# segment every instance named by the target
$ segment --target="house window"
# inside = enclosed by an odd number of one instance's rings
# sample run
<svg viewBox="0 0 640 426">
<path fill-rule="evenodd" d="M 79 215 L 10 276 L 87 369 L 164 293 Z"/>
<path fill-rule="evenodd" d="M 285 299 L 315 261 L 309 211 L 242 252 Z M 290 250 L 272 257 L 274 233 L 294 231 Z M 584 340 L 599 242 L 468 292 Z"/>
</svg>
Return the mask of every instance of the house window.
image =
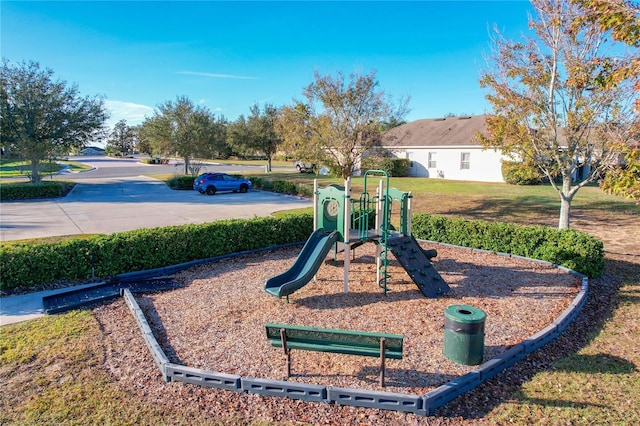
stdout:
<svg viewBox="0 0 640 426">
<path fill-rule="evenodd" d="M 428 155 L 428 168 L 431 169 L 435 169 L 436 167 L 436 152 L 429 152 Z"/>
<path fill-rule="evenodd" d="M 462 152 L 461 155 L 461 159 L 460 168 L 461 170 L 466 169 L 470 169 L 470 153 L 468 152 Z"/>
</svg>

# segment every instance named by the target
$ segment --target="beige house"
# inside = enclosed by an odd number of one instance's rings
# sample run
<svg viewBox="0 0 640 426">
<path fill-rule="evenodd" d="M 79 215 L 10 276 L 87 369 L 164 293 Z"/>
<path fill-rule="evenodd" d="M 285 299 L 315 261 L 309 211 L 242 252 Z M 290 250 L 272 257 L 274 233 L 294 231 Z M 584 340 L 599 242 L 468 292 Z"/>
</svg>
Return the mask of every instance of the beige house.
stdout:
<svg viewBox="0 0 640 426">
<path fill-rule="evenodd" d="M 491 149 L 485 150 L 475 138 L 477 132 L 486 132 L 485 115 L 476 116 L 454 117 L 431 119 L 423 119 L 408 123 L 385 132 L 382 139 L 382 146 L 398 158 L 406 158 L 411 160 L 410 175 L 416 177 L 439 178 L 488 182 L 503 182 L 501 167 L 501 160 L 507 158 L 499 152 Z"/>
</svg>

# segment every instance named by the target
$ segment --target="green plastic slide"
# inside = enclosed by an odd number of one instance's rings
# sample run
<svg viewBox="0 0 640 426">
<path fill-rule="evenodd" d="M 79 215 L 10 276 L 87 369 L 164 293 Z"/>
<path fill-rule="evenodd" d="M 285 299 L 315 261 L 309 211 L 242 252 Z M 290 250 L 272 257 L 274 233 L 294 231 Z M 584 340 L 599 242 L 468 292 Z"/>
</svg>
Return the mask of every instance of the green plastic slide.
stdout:
<svg viewBox="0 0 640 426">
<path fill-rule="evenodd" d="M 315 275 L 326 257 L 332 246 L 338 240 L 338 235 L 337 230 L 327 234 L 323 228 L 319 228 L 311 234 L 291 268 L 281 274 L 266 280 L 265 285 L 265 291 L 277 297 L 283 297 L 288 296 L 308 283 Z"/>
</svg>

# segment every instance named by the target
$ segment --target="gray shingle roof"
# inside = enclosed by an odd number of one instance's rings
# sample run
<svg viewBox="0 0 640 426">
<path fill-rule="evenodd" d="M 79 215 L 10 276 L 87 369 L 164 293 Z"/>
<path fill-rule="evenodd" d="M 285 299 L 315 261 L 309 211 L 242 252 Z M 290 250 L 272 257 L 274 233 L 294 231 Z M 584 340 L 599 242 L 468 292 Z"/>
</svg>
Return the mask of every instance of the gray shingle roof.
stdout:
<svg viewBox="0 0 640 426">
<path fill-rule="evenodd" d="M 453 146 L 459 146 L 480 145 L 475 136 L 478 131 L 486 133 L 485 115 L 479 115 L 467 117 L 451 117 L 435 119 L 423 119 L 414 121 L 389 130 L 382 135 L 382 144 L 386 147 Z"/>
</svg>

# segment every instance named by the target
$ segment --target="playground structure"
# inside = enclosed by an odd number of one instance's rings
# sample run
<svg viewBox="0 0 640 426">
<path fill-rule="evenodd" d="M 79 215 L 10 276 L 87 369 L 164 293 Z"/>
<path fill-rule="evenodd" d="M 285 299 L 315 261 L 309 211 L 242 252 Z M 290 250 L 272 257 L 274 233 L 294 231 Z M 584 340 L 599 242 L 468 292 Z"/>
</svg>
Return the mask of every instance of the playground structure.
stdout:
<svg viewBox="0 0 640 426">
<path fill-rule="evenodd" d="M 564 333 L 577 317 L 586 303 L 588 292 L 588 278 L 576 272 L 542 261 L 530 259 L 530 261 L 561 269 L 567 273 L 581 277 L 581 289 L 566 309 L 544 328 L 465 374 L 455 376 L 424 394 L 389 392 L 364 388 L 351 388 L 295 381 L 281 380 L 214 371 L 191 367 L 169 358 L 159 342 L 155 324 L 149 321 L 133 294 L 139 291 L 143 293 L 176 288 L 180 285 L 167 276 L 195 266 L 191 263 L 168 266 L 160 269 L 122 274 L 116 277 L 119 284 L 118 294 L 113 296 L 123 298 L 161 376 L 167 382 L 178 382 L 228 391 L 299 400 L 305 402 L 315 402 L 348 406 L 398 411 L 423 416 L 433 415 L 437 409 L 507 369 Z M 58 302 L 68 304 L 61 310 L 61 303 L 53 306 L 43 300 L 44 306 L 54 307 L 48 313 L 61 312 L 104 301 L 107 291 L 103 284 L 97 284 L 81 289 L 76 289 L 58 294 Z M 215 262 L 247 254 L 237 253 L 216 257 Z M 152 373 L 144 383 L 156 380 L 158 373 Z M 255 252 L 273 251 L 274 247 L 266 247 Z M 494 253 L 498 256 L 512 257 L 508 254 Z M 107 299 L 113 297 L 109 292 Z M 458 247 L 467 250 L 476 250 Z"/>
<path fill-rule="evenodd" d="M 295 399 L 306 401 L 407 412 L 422 416 L 432 415 L 437 408 L 446 404 L 458 396 L 477 387 L 558 337 L 576 319 L 587 299 L 588 279 L 574 271 L 537 260 L 529 259 L 534 262 L 557 268 L 582 278 L 581 289 L 567 308 L 547 326 L 466 374 L 460 375 L 423 394 L 388 392 L 363 388 L 350 388 L 294 381 L 271 379 L 212 371 L 191 367 L 169 359 L 156 337 L 156 332 L 133 296 L 134 292 L 156 292 L 160 290 L 174 289 L 181 286 L 167 276 L 194 266 L 192 262 L 146 271 L 141 271 L 118 275 L 112 284 L 117 287 L 118 295 L 112 294 L 111 289 L 102 284 L 91 285 L 87 288 L 73 290 L 57 295 L 55 306 L 43 300 L 48 313 L 59 312 L 84 306 L 119 295 L 124 299 L 162 377 L 168 382 L 179 382 L 229 391 Z M 324 247 L 326 243 L 319 241 L 333 234 L 319 231 L 316 236 L 308 242 L 310 247 Z M 248 253 L 236 253 L 229 255 L 220 256 L 214 259 L 220 261 Z M 256 252 L 271 251 L 274 247 L 266 247 Z M 499 256 L 512 257 L 508 254 L 494 253 Z M 149 382 L 155 377 L 149 375 Z M 212 257 L 205 262 L 212 262 Z"/>
<path fill-rule="evenodd" d="M 348 292 L 350 257 L 352 253 L 355 257 L 355 249 L 366 242 L 372 242 L 377 245 L 376 258 L 376 283 L 386 293 L 389 289 L 387 284 L 390 277 L 388 272 L 389 254 L 393 254 L 424 296 L 434 298 L 447 293 L 449 288 L 429 260 L 436 255 L 435 250 L 423 250 L 411 233 L 411 193 L 389 187 L 389 177 L 386 172 L 379 170 L 369 170 L 364 173 L 364 189 L 356 199 L 351 196 L 351 179 L 347 179 L 344 186 L 332 184 L 324 188 L 318 188 L 318 181 L 314 180 L 314 230 L 291 268 L 282 274 L 268 279 L 265 283 L 265 291 L 277 297 L 287 297 L 305 285 L 313 278 L 329 252 L 333 248 L 335 262 L 339 252 L 344 252 L 344 293 Z M 372 176 L 382 176 L 373 194 L 368 193 L 371 188 L 368 182 Z M 397 230 L 392 224 L 395 204 L 398 208 L 399 225 Z"/>
</svg>

